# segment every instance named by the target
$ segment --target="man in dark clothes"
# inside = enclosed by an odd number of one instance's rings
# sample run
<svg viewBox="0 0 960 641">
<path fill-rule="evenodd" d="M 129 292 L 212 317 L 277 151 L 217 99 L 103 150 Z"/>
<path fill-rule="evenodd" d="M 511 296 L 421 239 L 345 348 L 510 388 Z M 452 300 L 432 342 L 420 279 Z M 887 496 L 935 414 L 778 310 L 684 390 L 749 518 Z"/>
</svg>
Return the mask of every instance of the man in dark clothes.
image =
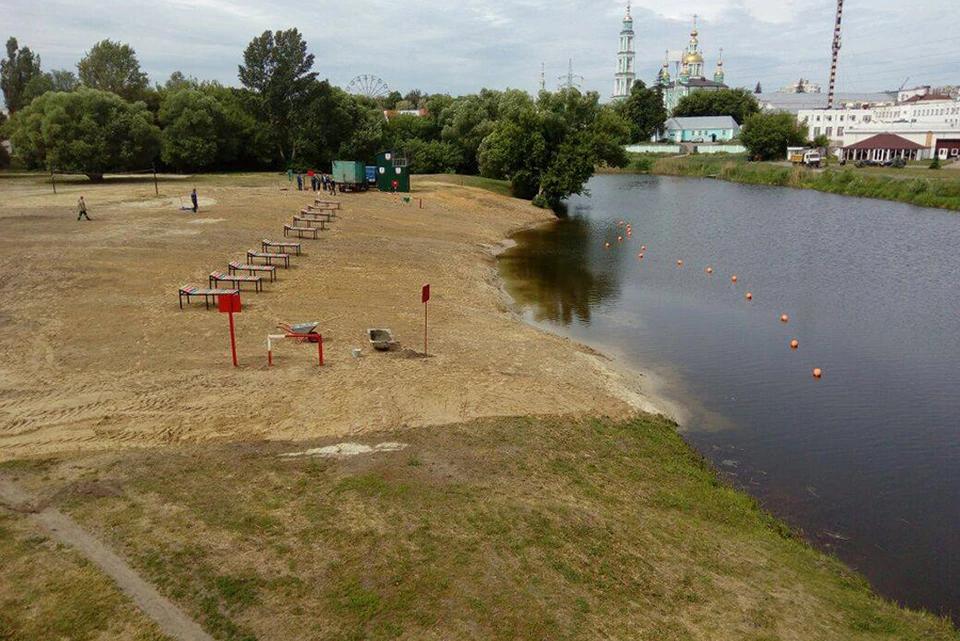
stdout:
<svg viewBox="0 0 960 641">
<path fill-rule="evenodd" d="M 196 188 L 193 188 L 191 195 L 191 199 L 193 211 L 195 214 L 198 210 L 198 198 Z"/>
<path fill-rule="evenodd" d="M 297 173 L 297 181 L 298 191 L 302 191 L 303 189 L 303 177 L 301 173 Z"/>
</svg>

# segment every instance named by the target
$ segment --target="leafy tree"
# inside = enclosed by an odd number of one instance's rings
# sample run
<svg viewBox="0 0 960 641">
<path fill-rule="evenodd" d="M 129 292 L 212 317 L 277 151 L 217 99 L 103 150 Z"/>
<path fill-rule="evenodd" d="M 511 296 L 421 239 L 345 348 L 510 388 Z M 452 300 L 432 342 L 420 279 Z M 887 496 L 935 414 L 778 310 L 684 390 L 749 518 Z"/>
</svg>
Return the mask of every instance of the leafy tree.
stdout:
<svg viewBox="0 0 960 641">
<path fill-rule="evenodd" d="M 799 146 L 804 144 L 807 139 L 808 130 L 806 124 L 798 122 L 794 116 L 784 112 L 775 113 L 760 113 L 750 116 L 744 124 L 740 134 L 741 141 L 752 158 L 756 160 L 766 160 L 783 158 L 788 146 Z"/>
<path fill-rule="evenodd" d="M 406 94 L 403 99 L 414 106 L 412 108 L 420 108 L 425 103 L 429 96 L 419 89 L 413 89 Z"/>
<path fill-rule="evenodd" d="M 416 104 L 410 101 L 404 99 L 395 104 L 395 109 L 400 111 L 407 110 L 411 110 L 416 109 Z"/>
<path fill-rule="evenodd" d="M 61 69 L 38 75 L 33 77 L 27 85 L 24 91 L 25 104 L 29 104 L 33 99 L 50 91 L 68 92 L 76 90 L 79 86 L 79 81 L 73 72 Z"/>
<path fill-rule="evenodd" d="M 259 99 L 248 90 L 221 86 L 218 82 L 205 82 L 198 88 L 206 95 L 215 99 L 223 110 L 225 118 L 225 131 L 230 143 L 221 147 L 221 157 L 218 163 L 221 168 L 244 169 L 267 168 L 272 160 L 270 136 L 255 115 L 254 106 Z"/>
<path fill-rule="evenodd" d="M 439 117 L 438 123 L 442 123 L 441 139 L 460 148 L 463 160 L 458 173 L 471 174 L 476 173 L 479 168 L 478 154 L 481 142 L 493 131 L 499 103 L 499 94 L 496 101 L 489 95 L 469 95 L 455 99 Z"/>
<path fill-rule="evenodd" d="M 824 134 L 819 135 L 814 137 L 809 143 L 811 147 L 820 148 L 828 147 L 830 143 L 829 137 Z"/>
<path fill-rule="evenodd" d="M 166 95 L 159 112 L 159 120 L 163 128 L 161 134 L 161 157 L 164 163 L 178 170 L 191 171 L 213 167 L 218 163 L 235 157 L 237 140 L 229 135 L 225 111 L 216 99 L 196 89 L 186 88 Z"/>
<path fill-rule="evenodd" d="M 296 125 L 301 112 L 310 101 L 315 88 L 317 73 L 311 71 L 314 63 L 314 56 L 307 53 L 307 45 L 298 30 L 294 28 L 289 30 L 267 31 L 250 42 L 244 53 L 244 64 L 239 67 L 239 78 L 244 87 L 256 93 L 260 99 L 260 109 L 268 124 L 280 159 L 287 165 L 296 159 L 297 145 Z"/>
<path fill-rule="evenodd" d="M 403 147 L 407 156 L 411 173 L 419 174 L 454 173 L 462 161 L 460 148 L 450 143 L 439 141 L 426 141 L 419 139 L 410 139 Z"/>
<path fill-rule="evenodd" d="M 489 177 L 509 179 L 515 196 L 535 199 L 533 203 L 545 206 L 555 206 L 572 194 L 583 193 L 585 185 L 599 164 L 623 165 L 627 162 L 623 146 L 629 137 L 629 124 L 611 108 L 600 107 L 597 92 L 582 94 L 574 88 L 553 94 L 543 91 L 535 104 L 528 96 L 525 105 L 513 95 L 514 103 L 493 126 L 493 131 L 481 142 L 479 160 L 482 174 Z"/>
<path fill-rule="evenodd" d="M 129 103 L 111 92 L 83 88 L 73 93 L 50 92 L 38 97 L 29 105 L 15 114 L 7 126 L 12 144 L 27 167 L 79 171 L 95 181 L 100 181 L 106 171 L 143 169 L 153 161 L 159 149 L 159 130 L 153 121 L 153 117 L 143 102 Z"/>
<path fill-rule="evenodd" d="M 325 81 L 317 84 L 313 99 L 304 111 L 303 124 L 300 130 L 300 147 L 303 151 L 300 157 L 308 166 L 326 166 L 334 160 L 343 157 L 365 162 L 372 160 L 381 143 L 383 114 L 379 108 L 348 94 Z M 352 137 L 356 132 L 364 128 L 363 139 Z M 343 145 L 348 145 L 345 157 L 341 152 Z"/>
<path fill-rule="evenodd" d="M 173 72 L 164 84 L 163 89 L 170 92 L 174 92 L 183 89 L 198 89 L 201 83 L 194 77 L 187 77 L 179 70 Z"/>
<path fill-rule="evenodd" d="M 618 105 L 619 114 L 630 124 L 630 142 L 635 143 L 649 140 L 652 136 L 660 134 L 663 130 L 667 115 L 660 87 L 647 88 L 642 80 L 637 80 L 633 86 L 630 94 L 627 99 Z"/>
<path fill-rule="evenodd" d="M 756 94 L 761 94 L 762 92 L 762 87 L 760 82 L 758 81 L 755 87 L 754 92 Z"/>
<path fill-rule="evenodd" d="M 382 145 L 384 121 L 382 111 L 378 109 L 360 109 L 361 116 L 354 129 L 350 133 L 348 138 L 342 142 L 338 154 L 339 158 L 352 159 L 367 162 L 372 161 L 377 153 L 383 149 Z"/>
<path fill-rule="evenodd" d="M 142 71 L 134 49 L 128 45 L 106 39 L 95 44 L 77 64 L 81 84 L 89 88 L 112 92 L 129 101 L 144 99 L 144 93 L 148 87 L 148 76 Z"/>
<path fill-rule="evenodd" d="M 395 109 L 398 102 L 400 102 L 403 98 L 402 94 L 398 91 L 394 90 L 380 100 L 382 108 L 388 110 Z"/>
<path fill-rule="evenodd" d="M 708 116 L 731 116 L 739 123 L 745 123 L 747 118 L 760 111 L 759 105 L 756 99 L 747 89 L 723 89 L 715 91 L 697 91 L 682 97 L 674 109 L 672 116 L 677 117 Z"/>
<path fill-rule="evenodd" d="M 16 37 L 10 37 L 6 44 L 7 57 L 0 62 L 0 89 L 3 93 L 7 108 L 11 114 L 26 106 L 29 102 L 24 95 L 28 84 L 36 77 L 41 75 L 40 57 L 36 55 L 27 47 L 20 49 Z"/>
</svg>

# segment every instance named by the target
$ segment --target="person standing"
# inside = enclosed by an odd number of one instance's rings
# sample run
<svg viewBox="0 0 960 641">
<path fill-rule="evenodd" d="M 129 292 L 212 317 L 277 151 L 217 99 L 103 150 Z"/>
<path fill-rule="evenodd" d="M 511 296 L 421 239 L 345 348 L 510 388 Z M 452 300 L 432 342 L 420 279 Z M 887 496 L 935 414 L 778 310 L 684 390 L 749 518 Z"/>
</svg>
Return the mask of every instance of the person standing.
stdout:
<svg viewBox="0 0 960 641">
<path fill-rule="evenodd" d="M 298 191 L 302 191 L 303 189 L 303 177 L 301 173 L 297 173 L 297 183 Z"/>
<path fill-rule="evenodd" d="M 80 196 L 78 202 L 78 221 L 85 217 L 89 222 L 90 219 L 88 214 L 87 209 L 83 196 Z"/>
<path fill-rule="evenodd" d="M 198 210 L 198 198 L 196 188 L 193 188 L 191 195 L 192 209 L 195 214 Z"/>
</svg>

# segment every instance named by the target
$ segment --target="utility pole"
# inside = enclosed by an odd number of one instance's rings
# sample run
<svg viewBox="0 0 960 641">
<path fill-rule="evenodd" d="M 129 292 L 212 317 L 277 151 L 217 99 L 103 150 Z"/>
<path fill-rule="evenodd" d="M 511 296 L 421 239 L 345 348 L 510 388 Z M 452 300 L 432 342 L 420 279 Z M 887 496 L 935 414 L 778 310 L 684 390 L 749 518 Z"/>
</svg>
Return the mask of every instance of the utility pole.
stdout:
<svg viewBox="0 0 960 641">
<path fill-rule="evenodd" d="M 830 74 L 828 97 L 827 109 L 832 109 L 834 105 L 836 77 L 839 53 L 841 46 L 841 27 L 843 0 L 837 0 L 836 21 L 832 49 L 832 60 Z"/>
<path fill-rule="evenodd" d="M 561 89 L 580 89 L 582 81 L 584 80 L 583 76 L 577 75 L 573 73 L 572 58 L 570 58 L 569 61 L 567 74 L 558 78 L 561 83 L 560 86 Z"/>
<path fill-rule="evenodd" d="M 541 70 L 539 86 L 539 91 L 542 92 L 546 90 L 545 64 L 545 63 L 541 62 Z"/>
</svg>

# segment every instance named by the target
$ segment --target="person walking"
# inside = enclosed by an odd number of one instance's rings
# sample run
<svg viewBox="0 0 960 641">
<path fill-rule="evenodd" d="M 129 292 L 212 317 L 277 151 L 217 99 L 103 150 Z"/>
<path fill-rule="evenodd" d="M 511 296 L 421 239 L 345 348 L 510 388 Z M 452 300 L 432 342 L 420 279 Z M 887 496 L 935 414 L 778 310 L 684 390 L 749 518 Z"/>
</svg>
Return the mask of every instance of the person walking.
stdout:
<svg viewBox="0 0 960 641">
<path fill-rule="evenodd" d="M 198 198 L 196 188 L 193 188 L 191 195 L 192 209 L 195 214 L 198 210 Z"/>
<path fill-rule="evenodd" d="M 85 217 L 89 222 L 90 219 L 88 214 L 87 209 L 83 196 L 80 196 L 78 202 L 78 221 Z"/>
<path fill-rule="evenodd" d="M 303 189 L 303 177 L 301 173 L 297 173 L 297 181 L 298 191 L 302 191 Z"/>
</svg>

